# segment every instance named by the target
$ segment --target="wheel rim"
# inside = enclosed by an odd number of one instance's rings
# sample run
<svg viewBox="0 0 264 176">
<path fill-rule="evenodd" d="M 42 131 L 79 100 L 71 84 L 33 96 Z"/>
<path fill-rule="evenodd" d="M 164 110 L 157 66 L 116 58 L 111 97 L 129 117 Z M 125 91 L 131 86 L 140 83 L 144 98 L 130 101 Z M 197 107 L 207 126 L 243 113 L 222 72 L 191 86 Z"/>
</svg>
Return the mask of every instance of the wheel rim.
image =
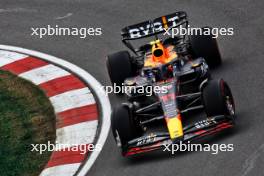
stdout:
<svg viewBox="0 0 264 176">
<path fill-rule="evenodd" d="M 233 97 L 230 89 L 227 84 L 223 81 L 222 80 L 221 84 L 223 95 L 225 98 L 225 102 L 227 113 L 232 116 L 236 115 L 235 114 L 235 106 Z"/>
<path fill-rule="evenodd" d="M 115 138 L 117 146 L 119 147 L 123 146 L 121 144 L 121 140 L 119 134 L 117 130 L 115 130 L 116 135 Z"/>
<path fill-rule="evenodd" d="M 230 115 L 235 115 L 235 111 L 233 102 L 230 97 L 231 96 L 226 96 L 226 106 L 228 111 Z"/>
</svg>

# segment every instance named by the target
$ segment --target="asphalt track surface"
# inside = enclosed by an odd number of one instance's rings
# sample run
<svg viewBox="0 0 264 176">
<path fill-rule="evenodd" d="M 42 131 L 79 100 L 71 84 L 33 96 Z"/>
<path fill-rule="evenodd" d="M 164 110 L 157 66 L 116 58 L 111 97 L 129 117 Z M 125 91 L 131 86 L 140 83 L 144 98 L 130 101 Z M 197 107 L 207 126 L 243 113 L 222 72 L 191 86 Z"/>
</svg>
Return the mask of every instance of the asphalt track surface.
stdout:
<svg viewBox="0 0 264 176">
<path fill-rule="evenodd" d="M 88 175 L 99 176 L 106 176 L 110 175 L 121 176 L 143 175 L 148 176 L 164 175 L 193 176 L 211 175 L 218 176 L 242 176 L 249 175 L 260 176 L 264 174 L 263 168 L 264 160 L 264 123 L 263 119 L 264 109 L 264 83 L 264 55 L 263 51 L 264 41 L 264 35 L 263 31 L 264 21 L 263 11 L 264 7 L 264 2 L 259 0 L 172 0 L 142 1 L 138 0 L 130 1 L 113 0 L 109 1 L 67 0 L 33 0 L 29 1 L 17 0 L 0 0 L 0 40 L 2 44 L 18 46 L 39 51 L 65 59 L 85 69 L 104 85 L 110 85 L 105 66 L 106 54 L 125 49 L 120 40 L 120 29 L 124 26 L 170 13 L 179 10 L 185 10 L 189 15 L 191 26 L 233 27 L 235 32 L 234 36 L 220 36 L 218 41 L 223 58 L 223 66 L 212 72 L 215 78 L 223 78 L 231 85 L 237 106 L 237 125 L 235 129 L 221 135 L 208 139 L 208 143 L 234 143 L 234 152 L 222 152 L 216 155 L 206 152 L 194 152 L 182 153 L 172 156 L 163 152 L 156 152 L 128 159 L 121 157 L 110 132 L 104 148 Z M 49 24 L 70 27 L 101 27 L 104 35 L 82 39 L 75 37 L 47 37 L 40 39 L 35 36 L 31 36 L 31 27 L 44 27 Z M 120 99 L 110 95 L 112 106 L 120 103 Z"/>
</svg>

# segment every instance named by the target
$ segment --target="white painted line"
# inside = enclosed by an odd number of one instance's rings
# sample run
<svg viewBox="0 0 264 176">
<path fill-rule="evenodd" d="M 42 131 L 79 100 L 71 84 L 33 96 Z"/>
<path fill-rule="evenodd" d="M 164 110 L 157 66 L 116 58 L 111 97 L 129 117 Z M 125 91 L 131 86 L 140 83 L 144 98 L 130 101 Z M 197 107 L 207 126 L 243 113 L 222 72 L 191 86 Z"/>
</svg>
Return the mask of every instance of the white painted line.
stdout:
<svg viewBox="0 0 264 176">
<path fill-rule="evenodd" d="M 96 134 L 98 123 L 97 119 L 92 121 L 89 121 L 80 123 L 73 125 L 60 128 L 56 130 L 56 134 L 57 136 L 56 141 L 58 144 L 62 144 L 65 145 L 66 148 L 69 147 L 76 145 L 86 144 L 90 144 L 93 143 Z"/>
<path fill-rule="evenodd" d="M 50 100 L 52 104 L 54 107 L 56 113 L 62 112 L 68 110 L 84 106 L 94 104 L 96 103 L 92 94 L 88 88 L 84 88 L 73 90 L 60 94 L 50 97 Z"/>
<path fill-rule="evenodd" d="M 24 12 L 37 12 L 39 11 L 35 9 L 31 9 L 18 7 L 19 8 L 12 8 L 0 9 L 0 13 L 9 13 Z"/>
<path fill-rule="evenodd" d="M 82 78 L 86 83 L 90 85 L 90 87 L 94 92 L 98 98 L 98 102 L 96 103 L 99 103 L 101 108 L 101 128 L 100 133 L 96 142 L 96 143 L 101 145 L 102 146 L 103 146 L 107 138 L 110 128 L 110 123 L 111 107 L 109 99 L 107 95 L 103 89 L 102 90 L 102 85 L 92 76 L 84 70 L 77 66 L 71 63 L 59 58 L 50 55 L 35 51 L 13 46 L 4 45 L 0 45 L 0 49 L 23 53 L 40 58 L 47 61 L 61 66 L 68 69 Z M 80 171 L 77 175 L 78 176 L 85 176 L 94 163 L 100 152 L 99 150 L 95 150 L 95 151 L 91 153 L 90 157 L 88 159 L 83 165 Z"/>
<path fill-rule="evenodd" d="M 70 176 L 75 174 L 75 173 L 78 169 L 81 163 L 75 163 L 73 164 L 69 164 L 56 166 L 44 169 L 40 175 L 41 176 Z"/>
<path fill-rule="evenodd" d="M 37 85 L 38 85 L 45 82 L 61 77 L 65 76 L 70 75 L 70 73 L 54 65 L 48 64 L 50 65 L 47 65 L 37 68 L 31 70 L 23 73 L 19 75 L 19 76 L 32 82 Z"/>
<path fill-rule="evenodd" d="M 73 13 L 67 13 L 66 15 L 57 17 L 56 16 L 55 20 L 59 20 L 67 18 L 73 15 Z"/>
<path fill-rule="evenodd" d="M 0 50 L 0 67 L 2 67 L 3 66 L 11 63 L 25 58 L 28 57 L 27 55 L 16 53 L 8 51 Z"/>
</svg>

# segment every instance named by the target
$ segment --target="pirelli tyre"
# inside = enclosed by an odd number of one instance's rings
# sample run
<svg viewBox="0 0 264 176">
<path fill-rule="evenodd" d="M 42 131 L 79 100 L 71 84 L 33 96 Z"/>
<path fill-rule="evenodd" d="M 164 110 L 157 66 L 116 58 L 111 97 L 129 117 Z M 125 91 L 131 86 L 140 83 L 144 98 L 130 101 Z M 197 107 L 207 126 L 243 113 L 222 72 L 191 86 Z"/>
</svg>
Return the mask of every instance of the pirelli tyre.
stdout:
<svg viewBox="0 0 264 176">
<path fill-rule="evenodd" d="M 200 34 L 202 35 L 191 35 L 190 38 L 190 42 L 192 51 L 195 57 L 203 57 L 206 61 L 210 68 L 214 68 L 220 65 L 221 65 L 222 61 L 221 55 L 219 50 L 216 38 L 212 34 L 208 35 Z M 208 27 L 204 27 L 201 31 L 205 31 L 205 29 L 209 30 L 212 28 Z"/>
<path fill-rule="evenodd" d="M 220 115 L 225 115 L 228 117 L 232 117 L 232 120 L 234 120 L 235 112 L 235 105 L 232 93 L 227 83 L 222 79 L 218 80 L 212 80 L 207 83 L 202 90 L 202 98 L 204 106 L 206 112 L 208 117 Z"/>
<path fill-rule="evenodd" d="M 106 63 L 109 76 L 112 83 L 113 84 L 117 84 L 115 85 L 121 86 L 125 79 L 129 77 L 133 76 L 133 72 L 131 60 L 131 57 L 128 51 L 121 51 L 110 55 L 108 55 Z"/>
<path fill-rule="evenodd" d="M 112 128 L 113 135 L 115 139 L 117 146 L 121 147 L 124 150 L 128 142 L 129 141 L 135 138 L 140 137 L 143 133 L 143 131 L 136 122 L 134 118 L 133 118 L 129 108 L 127 105 L 122 104 L 122 105 L 115 107 L 113 110 L 111 118 Z"/>
</svg>

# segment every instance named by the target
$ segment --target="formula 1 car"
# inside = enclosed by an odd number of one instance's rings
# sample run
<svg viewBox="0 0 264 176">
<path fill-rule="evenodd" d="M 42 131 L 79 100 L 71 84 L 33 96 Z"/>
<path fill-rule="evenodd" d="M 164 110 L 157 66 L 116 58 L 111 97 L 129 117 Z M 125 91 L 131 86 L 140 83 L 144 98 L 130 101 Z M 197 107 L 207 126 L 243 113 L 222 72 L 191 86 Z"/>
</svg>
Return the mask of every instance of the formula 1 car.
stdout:
<svg viewBox="0 0 264 176">
<path fill-rule="evenodd" d="M 201 34 L 192 35 L 166 36 L 164 32 L 181 26 L 187 28 L 188 24 L 187 16 L 185 12 L 180 11 L 159 18 L 123 28 L 121 33 L 123 42 L 135 55 L 131 56 L 128 51 L 122 51 L 109 55 L 107 61 L 107 65 L 109 76 L 113 85 L 122 86 L 130 89 L 126 93 L 128 101 L 113 109 L 111 120 L 112 124 L 112 131 L 117 144 L 122 150 L 123 156 L 127 156 L 163 148 L 166 145 L 175 143 L 191 141 L 207 135 L 210 135 L 222 130 L 233 126 L 235 119 L 235 106 L 233 97 L 230 89 L 228 85 L 223 79 L 213 80 L 210 75 L 209 68 L 213 68 L 221 65 L 221 57 L 216 40 L 212 34 L 207 35 Z M 184 124 L 184 120 L 189 113 L 196 110 L 204 110 L 207 118 L 192 124 Z M 152 36 L 156 37 L 151 42 L 135 48 L 130 41 Z M 150 127 L 155 122 L 159 122 L 161 128 L 153 131 Z M 146 95 L 148 87 L 152 87 L 152 95 Z M 144 91 L 136 91 L 143 88 Z M 155 88 L 162 91 L 154 91 Z"/>
</svg>

